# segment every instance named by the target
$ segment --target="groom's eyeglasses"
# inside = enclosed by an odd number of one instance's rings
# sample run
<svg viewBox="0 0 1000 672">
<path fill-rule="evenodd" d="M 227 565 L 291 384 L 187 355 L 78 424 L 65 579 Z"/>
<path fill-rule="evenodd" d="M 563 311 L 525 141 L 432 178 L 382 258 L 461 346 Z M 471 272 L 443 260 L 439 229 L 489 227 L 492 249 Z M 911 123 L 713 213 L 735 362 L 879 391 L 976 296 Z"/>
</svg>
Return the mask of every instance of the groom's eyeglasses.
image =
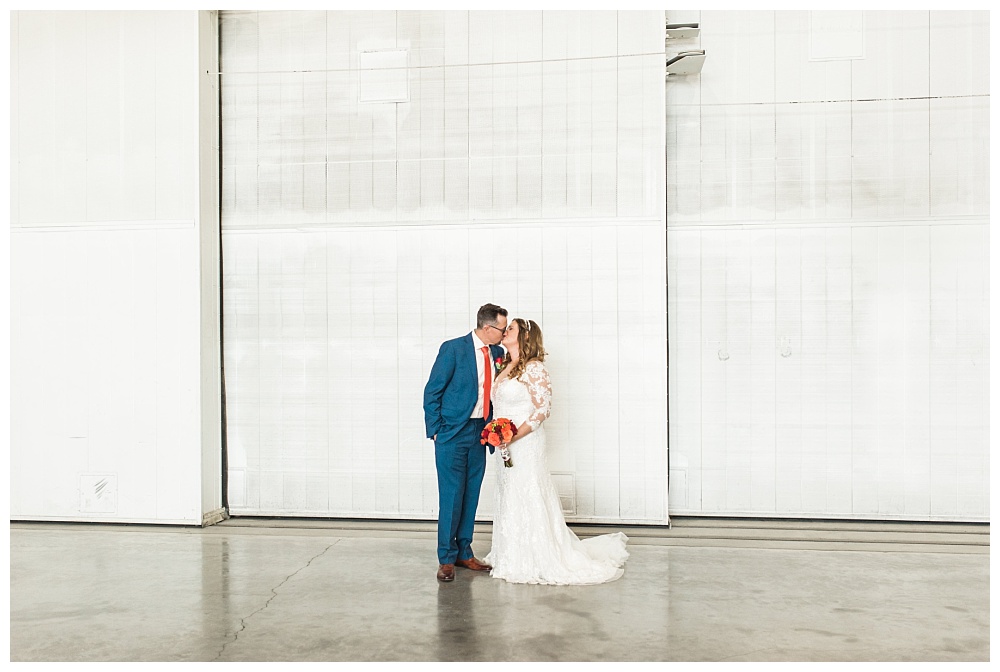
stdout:
<svg viewBox="0 0 1000 672">
<path fill-rule="evenodd" d="M 498 330 L 501 334 L 505 334 L 506 330 L 493 325 L 485 325 L 488 327 Z"/>
</svg>

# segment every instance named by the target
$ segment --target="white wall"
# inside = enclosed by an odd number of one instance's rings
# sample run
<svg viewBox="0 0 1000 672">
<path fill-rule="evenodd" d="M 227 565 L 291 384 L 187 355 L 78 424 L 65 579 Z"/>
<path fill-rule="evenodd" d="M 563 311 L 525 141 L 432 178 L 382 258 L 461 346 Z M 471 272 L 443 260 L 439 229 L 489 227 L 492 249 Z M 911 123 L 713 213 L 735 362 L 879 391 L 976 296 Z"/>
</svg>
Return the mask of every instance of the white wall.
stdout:
<svg viewBox="0 0 1000 672">
<path fill-rule="evenodd" d="M 698 21 L 708 58 L 701 75 L 667 82 L 667 143 L 671 513 L 676 514 L 760 515 L 925 520 L 989 520 L 989 291 L 989 14 L 985 12 L 666 12 L 670 22 Z M 671 46 L 677 50 L 699 46 L 690 41 Z"/>
<path fill-rule="evenodd" d="M 663 440 L 643 430 L 662 407 L 663 388 L 649 372 L 663 366 L 661 178 L 659 58 L 627 55 L 659 50 L 660 14 L 356 12 L 300 16 L 298 33 L 282 22 L 238 34 L 253 61 L 236 63 L 222 94 L 239 114 L 222 116 L 229 136 L 256 117 L 258 105 L 280 107 L 247 142 L 225 142 L 226 292 L 227 371 L 239 404 L 231 406 L 231 499 L 237 509 L 425 517 L 434 505 L 433 464 L 420 427 L 419 392 L 438 341 L 468 329 L 475 306 L 492 299 L 542 321 L 560 405 L 578 415 L 553 416 L 553 469 L 577 520 L 666 520 Z M 711 54 L 702 75 L 667 83 L 671 506 L 673 513 L 969 520 L 988 520 L 988 14 L 984 12 L 869 12 L 813 16 L 806 12 L 668 12 L 669 21 L 701 21 L 701 45 Z M 11 518 L 199 523 L 220 505 L 217 264 L 214 23 L 211 12 L 12 12 L 11 19 Z M 409 103 L 391 105 L 393 114 L 356 102 L 358 49 L 409 47 L 412 68 Z M 517 241 L 518 257 L 482 267 L 478 250 L 499 238 Z M 319 55 L 324 77 L 269 73 Z M 498 65 L 494 63 L 567 57 L 553 64 Z M 586 430 L 571 442 L 570 416 Z"/>
<path fill-rule="evenodd" d="M 21 11 L 11 13 L 11 201 L 11 518 L 26 520 L 98 520 L 200 524 L 221 507 L 221 462 L 219 400 L 217 134 L 216 51 L 217 19 L 212 12 L 97 12 Z"/>
<path fill-rule="evenodd" d="M 542 324 L 556 399 L 549 424 L 550 464 L 572 520 L 666 521 L 666 436 L 656 429 L 665 424 L 665 236 L 663 220 L 663 12 L 350 12 L 222 12 L 224 322 L 231 510 L 237 514 L 434 518 L 438 507 L 432 443 L 423 436 L 422 390 L 440 342 L 472 330 L 478 306 L 491 300 Z M 408 49 L 408 102 L 359 103 L 359 51 Z M 479 514 L 492 517 L 492 466 L 487 474 Z"/>
</svg>

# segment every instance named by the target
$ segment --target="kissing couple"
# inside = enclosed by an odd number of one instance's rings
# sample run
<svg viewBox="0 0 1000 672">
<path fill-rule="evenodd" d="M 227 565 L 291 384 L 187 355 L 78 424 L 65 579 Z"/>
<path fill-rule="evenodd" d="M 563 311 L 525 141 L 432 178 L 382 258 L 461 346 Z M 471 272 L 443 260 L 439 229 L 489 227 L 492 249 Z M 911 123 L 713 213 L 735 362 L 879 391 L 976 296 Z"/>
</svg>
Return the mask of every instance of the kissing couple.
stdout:
<svg viewBox="0 0 1000 672">
<path fill-rule="evenodd" d="M 424 390 L 423 403 L 427 438 L 434 440 L 439 499 L 437 535 L 438 581 L 453 582 L 457 567 L 483 572 L 513 583 L 576 585 L 602 583 L 620 578 L 628 555 L 625 534 L 617 532 L 580 540 L 567 524 L 547 465 L 545 423 L 551 412 L 552 387 L 547 369 L 541 328 L 535 321 L 523 318 L 508 319 L 505 308 L 489 303 L 479 308 L 474 331 L 441 344 Z M 493 520 L 492 549 L 483 561 L 475 558 L 471 545 L 477 507 L 487 459 L 482 433 L 488 422 L 500 418 L 509 420 L 517 428 L 510 440 L 488 448 L 496 461 L 495 515 Z"/>
</svg>

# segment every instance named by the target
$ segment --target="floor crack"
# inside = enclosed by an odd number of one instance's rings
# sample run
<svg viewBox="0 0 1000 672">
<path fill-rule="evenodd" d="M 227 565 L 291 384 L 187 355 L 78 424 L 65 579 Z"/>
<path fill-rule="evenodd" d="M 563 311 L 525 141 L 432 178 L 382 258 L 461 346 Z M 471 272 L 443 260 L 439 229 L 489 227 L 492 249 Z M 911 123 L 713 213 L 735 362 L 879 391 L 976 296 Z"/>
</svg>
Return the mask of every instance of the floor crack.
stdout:
<svg viewBox="0 0 1000 672">
<path fill-rule="evenodd" d="M 212 662 L 218 661 L 221 657 L 229 644 L 235 644 L 239 636 L 245 629 L 247 625 L 247 621 L 255 615 L 266 609 L 274 598 L 277 597 L 277 590 L 283 585 L 300 572 L 306 569 L 317 559 L 325 554 L 335 545 L 340 541 L 338 540 L 328 546 L 322 551 L 314 556 L 304 565 L 291 574 L 287 576 L 276 586 L 271 589 L 272 594 L 262 606 L 245 617 L 240 618 L 240 628 L 234 633 L 231 641 L 224 642 L 219 652 Z"/>
</svg>

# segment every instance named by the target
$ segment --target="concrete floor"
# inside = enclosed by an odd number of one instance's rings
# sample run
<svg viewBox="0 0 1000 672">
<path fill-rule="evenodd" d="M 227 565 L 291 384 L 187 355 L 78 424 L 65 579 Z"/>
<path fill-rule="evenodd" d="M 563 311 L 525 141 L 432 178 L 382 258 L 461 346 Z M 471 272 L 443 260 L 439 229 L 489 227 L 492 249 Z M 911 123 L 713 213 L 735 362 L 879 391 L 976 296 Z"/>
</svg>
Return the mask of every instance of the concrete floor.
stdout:
<svg viewBox="0 0 1000 672">
<path fill-rule="evenodd" d="M 10 661 L 989 661 L 989 572 L 988 527 L 984 547 L 900 545 L 856 542 L 838 547 L 827 531 L 825 543 L 752 538 L 760 534 L 720 535 L 722 543 L 673 543 L 685 537 L 676 530 L 633 535 L 624 578 L 606 585 L 582 587 L 514 585 L 459 568 L 454 584 L 437 583 L 432 525 L 340 526 L 331 523 L 289 527 L 228 521 L 210 528 L 12 523 L 10 535 Z M 489 525 L 480 526 L 474 546 L 480 558 L 489 550 Z"/>
</svg>

